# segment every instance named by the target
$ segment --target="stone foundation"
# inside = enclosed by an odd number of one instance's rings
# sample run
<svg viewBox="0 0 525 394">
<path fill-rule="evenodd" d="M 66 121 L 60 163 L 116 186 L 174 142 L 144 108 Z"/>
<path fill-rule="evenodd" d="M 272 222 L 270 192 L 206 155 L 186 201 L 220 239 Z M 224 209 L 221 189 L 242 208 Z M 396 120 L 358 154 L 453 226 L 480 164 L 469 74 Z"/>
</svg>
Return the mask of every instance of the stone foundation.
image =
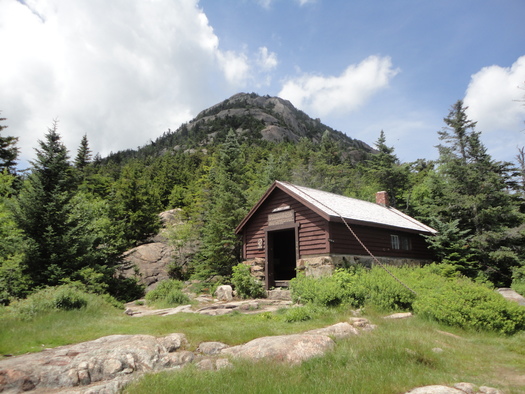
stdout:
<svg viewBox="0 0 525 394">
<path fill-rule="evenodd" d="M 304 272 L 306 276 L 310 276 L 317 278 L 324 276 L 331 275 L 336 268 L 347 268 L 358 265 L 369 268 L 377 264 L 372 257 L 368 256 L 348 255 L 315 255 L 311 256 L 304 256 L 297 261 L 297 271 Z M 419 266 L 430 263 L 430 260 L 424 260 L 405 258 L 383 257 L 377 257 L 377 260 L 384 265 L 397 266 Z M 264 283 L 265 279 L 265 259 L 261 258 L 242 262 L 249 266 L 253 276 Z"/>
</svg>

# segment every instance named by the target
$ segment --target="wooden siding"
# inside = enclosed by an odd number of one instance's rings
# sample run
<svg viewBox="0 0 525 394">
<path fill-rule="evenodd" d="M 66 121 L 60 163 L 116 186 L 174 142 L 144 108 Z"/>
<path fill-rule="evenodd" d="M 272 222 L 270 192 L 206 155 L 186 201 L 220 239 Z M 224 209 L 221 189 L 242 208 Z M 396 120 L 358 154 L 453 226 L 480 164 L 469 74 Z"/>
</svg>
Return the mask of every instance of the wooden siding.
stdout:
<svg viewBox="0 0 525 394">
<path fill-rule="evenodd" d="M 424 238 L 419 234 L 412 233 L 393 230 L 356 225 L 351 225 L 351 227 L 364 244 L 374 255 L 384 257 L 394 257 L 420 259 L 431 259 L 433 254 L 428 250 Z M 368 254 L 358 242 L 346 226 L 342 223 L 331 222 L 329 226 L 330 230 L 329 236 L 330 242 L 330 254 L 343 254 L 366 255 Z M 391 235 L 396 235 L 409 238 L 411 247 L 410 250 L 392 249 L 391 240 Z"/>
<path fill-rule="evenodd" d="M 327 240 L 328 224 L 323 218 L 284 192 L 279 189 L 275 189 L 268 197 L 245 225 L 243 229 L 244 253 L 244 258 L 248 260 L 256 258 L 265 258 L 265 252 L 266 244 L 263 248 L 259 248 L 258 243 L 260 239 L 265 240 L 266 230 L 268 227 L 268 215 L 275 209 L 279 207 L 288 206 L 295 212 L 295 223 L 299 223 L 299 255 L 325 254 L 329 253 L 329 249 Z M 293 227 L 292 222 L 289 227 Z"/>
</svg>

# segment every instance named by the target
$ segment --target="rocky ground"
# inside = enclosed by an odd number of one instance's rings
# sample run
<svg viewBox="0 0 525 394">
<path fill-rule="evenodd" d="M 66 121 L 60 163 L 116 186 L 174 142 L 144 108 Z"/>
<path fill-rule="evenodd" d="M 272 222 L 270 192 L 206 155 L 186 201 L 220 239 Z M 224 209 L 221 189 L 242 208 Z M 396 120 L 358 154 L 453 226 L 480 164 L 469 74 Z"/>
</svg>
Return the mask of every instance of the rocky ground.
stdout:
<svg viewBox="0 0 525 394">
<path fill-rule="evenodd" d="M 328 327 L 297 334 L 257 338 L 240 346 L 231 346 L 218 342 L 203 342 L 193 351 L 189 351 L 184 334 L 174 333 L 159 338 L 148 335 L 113 335 L 82 343 L 49 349 L 43 351 L 0 360 L 0 392 L 13 393 L 27 392 L 50 393 L 116 393 L 128 383 L 148 372 L 181 368 L 193 363 L 198 369 L 215 370 L 232 367 L 231 358 L 269 359 L 292 364 L 297 364 L 312 357 L 319 356 L 336 347 L 335 339 L 346 338 L 357 335 L 363 335 L 376 327 L 365 318 L 353 316 L 347 320 Z M 259 313 L 292 306 L 285 294 L 274 294 L 277 299 L 220 301 L 207 296 L 198 297 L 196 306 L 189 305 L 161 310 L 149 308 L 140 302 L 128 303 L 126 312 L 132 319 L 155 315 L 167 315 L 175 313 L 195 313 L 213 315 L 220 315 L 237 311 L 241 313 Z M 501 392 L 491 387 L 478 387 L 465 382 L 450 386 L 427 386 L 411 390 L 409 394 L 446 394 L 477 393 L 496 394 Z M 386 316 L 391 319 L 403 319 L 412 317 L 409 312 Z"/>
</svg>

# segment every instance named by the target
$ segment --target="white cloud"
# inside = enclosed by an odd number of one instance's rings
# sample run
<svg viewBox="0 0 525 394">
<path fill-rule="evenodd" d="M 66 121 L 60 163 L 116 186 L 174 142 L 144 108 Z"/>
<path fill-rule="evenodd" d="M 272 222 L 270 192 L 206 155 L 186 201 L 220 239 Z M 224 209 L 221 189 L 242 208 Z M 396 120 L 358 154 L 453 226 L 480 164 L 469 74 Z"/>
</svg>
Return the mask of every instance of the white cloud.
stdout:
<svg viewBox="0 0 525 394">
<path fill-rule="evenodd" d="M 238 54 L 232 51 L 227 51 L 222 53 L 218 53 L 218 57 L 220 65 L 223 70 L 227 80 L 232 84 L 236 86 L 241 87 L 245 85 L 248 80 L 250 76 L 250 66 L 248 63 L 248 59 L 246 55 L 242 53 Z"/>
<path fill-rule="evenodd" d="M 498 132 L 513 132 L 524 129 L 525 113 L 525 105 L 522 101 L 525 97 L 525 91 L 518 88 L 525 86 L 525 56 L 521 56 L 511 67 L 506 68 L 495 65 L 483 68 L 472 76 L 464 100 L 464 104 L 469 107 L 467 111 L 470 119 L 478 122 L 477 129 L 485 134 Z"/>
<path fill-rule="evenodd" d="M 340 76 L 323 76 L 308 74 L 286 81 L 278 96 L 289 100 L 304 111 L 320 116 L 337 113 L 343 114 L 357 109 L 378 91 L 387 87 L 389 82 L 400 70 L 393 68 L 390 57 L 370 56 L 357 65 L 349 65 Z"/>
<path fill-rule="evenodd" d="M 260 47 L 258 52 L 257 59 L 258 64 L 261 69 L 265 71 L 269 71 L 273 69 L 277 66 L 278 62 L 276 53 L 271 52 L 270 53 L 266 47 Z"/>
<path fill-rule="evenodd" d="M 19 136 L 22 161 L 33 157 L 37 139 L 41 139 L 54 118 L 60 119 L 59 131 L 73 156 L 83 134 L 87 133 L 92 150 L 102 154 L 143 145 L 169 128 L 174 129 L 204 108 L 235 93 L 259 72 L 254 66 L 263 58 L 270 69 L 273 54 L 266 52 L 266 57 L 252 54 L 253 61 L 244 52 L 222 51 L 219 46 L 219 40 L 204 13 L 198 6 L 198 0 L 173 1 L 113 0 L 109 2 L 100 0 L 27 0 L 23 3 L 15 0 L 0 0 L 0 47 L 2 51 L 0 86 L 0 110 L 9 135 Z"/>
</svg>

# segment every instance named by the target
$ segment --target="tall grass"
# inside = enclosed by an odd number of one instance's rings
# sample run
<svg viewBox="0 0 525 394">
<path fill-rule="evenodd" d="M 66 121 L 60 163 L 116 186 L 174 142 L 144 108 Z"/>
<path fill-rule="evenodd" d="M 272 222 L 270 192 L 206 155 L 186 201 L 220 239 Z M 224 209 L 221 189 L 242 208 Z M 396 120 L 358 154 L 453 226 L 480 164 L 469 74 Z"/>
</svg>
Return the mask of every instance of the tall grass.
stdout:
<svg viewBox="0 0 525 394">
<path fill-rule="evenodd" d="M 436 323 L 416 318 L 400 321 L 387 321 L 378 316 L 371 316 L 372 320 L 380 326 L 374 331 L 338 341 L 334 351 L 296 366 L 266 361 L 258 362 L 234 360 L 234 368 L 220 371 L 199 371 L 193 366 L 177 371 L 150 375 L 125 389 L 126 393 L 138 394 L 145 393 L 292 393 L 402 393 L 418 386 L 434 384 L 450 384 L 465 381 L 479 385 L 498 387 L 506 393 L 523 393 L 525 389 L 523 378 L 525 371 L 525 360 L 522 355 L 525 350 L 525 335 L 520 334 L 510 338 L 494 334 L 469 332 L 458 329 L 448 330 L 453 335 L 447 335 L 444 327 Z M 441 348 L 442 352 L 435 352 L 434 348 Z"/>
</svg>

